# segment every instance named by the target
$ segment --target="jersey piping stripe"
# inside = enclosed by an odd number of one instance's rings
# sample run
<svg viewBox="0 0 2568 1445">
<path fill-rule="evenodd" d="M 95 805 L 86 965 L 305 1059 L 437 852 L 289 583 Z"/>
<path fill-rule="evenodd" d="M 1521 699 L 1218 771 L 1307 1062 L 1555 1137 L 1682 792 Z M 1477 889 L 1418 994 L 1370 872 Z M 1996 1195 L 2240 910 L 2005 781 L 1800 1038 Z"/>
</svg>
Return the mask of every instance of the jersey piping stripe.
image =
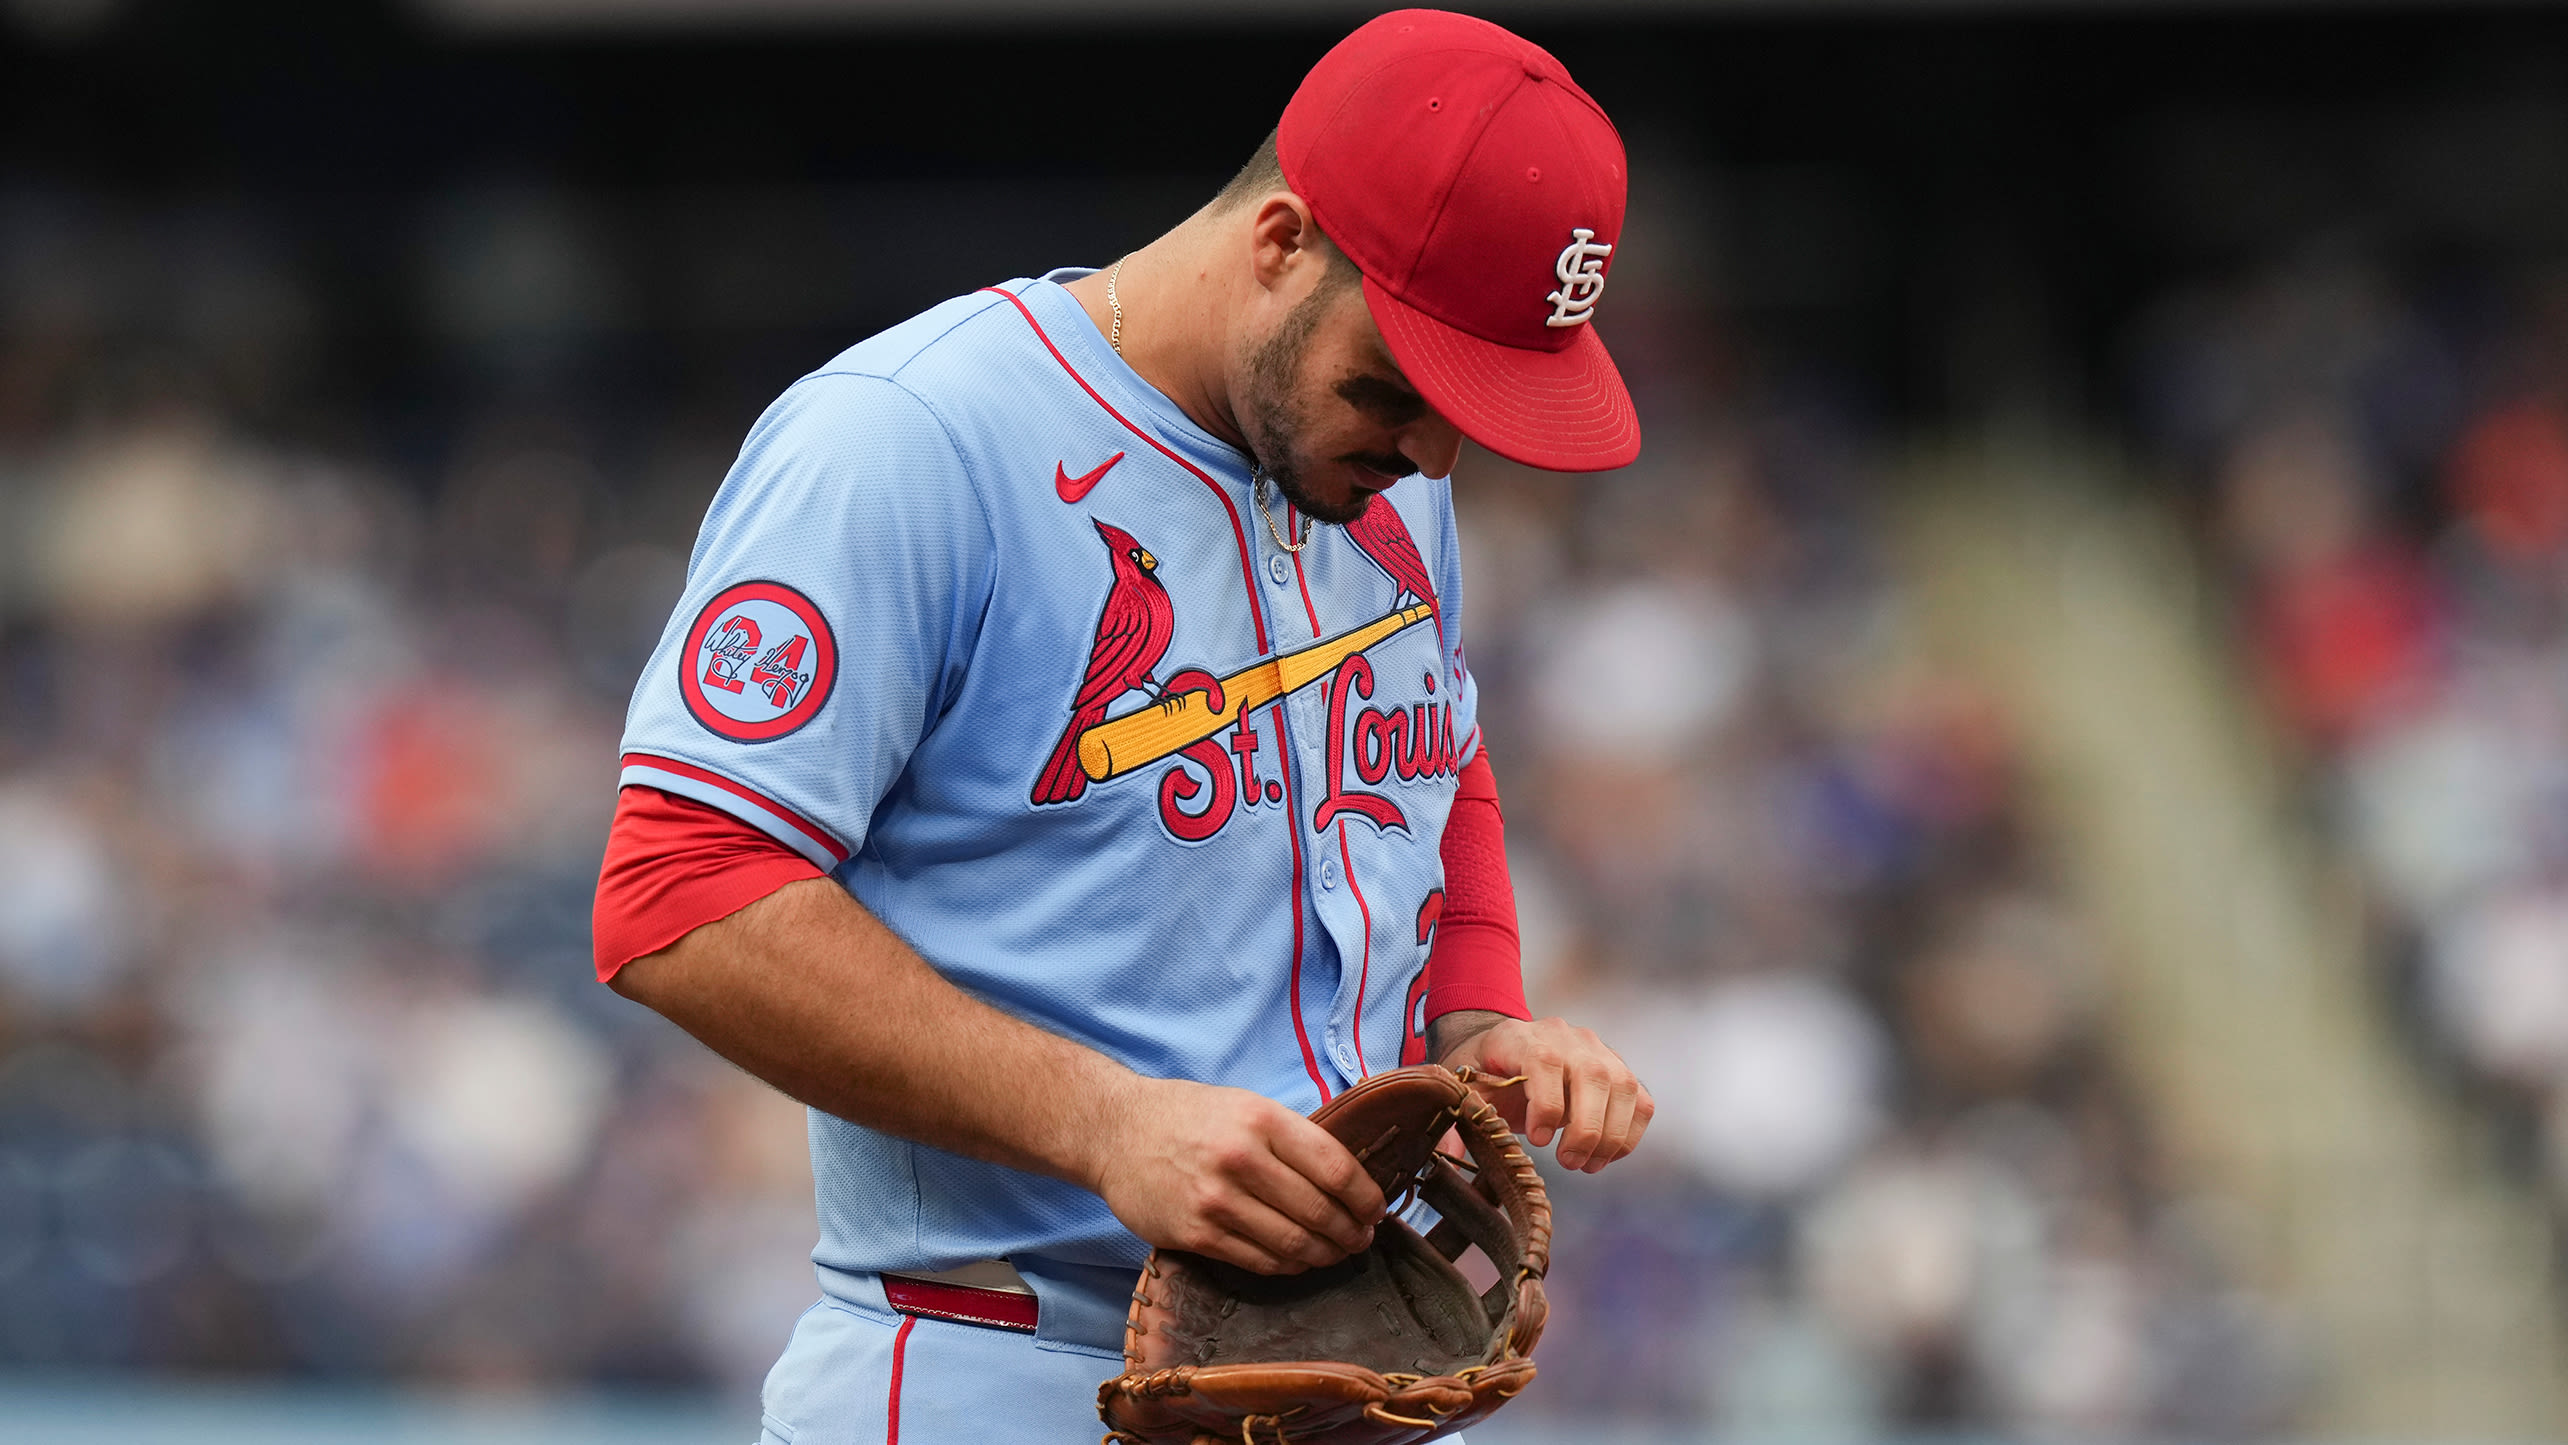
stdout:
<svg viewBox="0 0 2568 1445">
<path fill-rule="evenodd" d="M 1218 481 L 1118 412 L 1067 360 L 1019 296 L 996 286 L 981 288 L 1011 303 L 1066 374 L 1101 408 L 1127 430 L 1204 483 L 1224 507 L 1233 528 L 1240 561 L 1241 577 L 1261 656 L 1272 651 L 1247 536 L 1239 510 Z M 1293 851 L 1292 909 L 1293 945 L 1289 1003 L 1294 1033 L 1307 1072 L 1324 1104 L 1332 1096 L 1309 1039 L 1302 1008 L 1301 982 L 1304 947 L 1303 867 L 1293 755 L 1282 702 L 1279 698 L 1275 712 L 1279 743 L 1279 763 L 1293 808 L 1287 828 Z"/>
<path fill-rule="evenodd" d="M 1305 1031 L 1299 1006 L 1301 997 L 1299 969 L 1301 949 L 1298 938 L 1300 909 L 1296 908 L 1297 939 L 1294 980 L 1295 1024 L 1308 1068 L 1312 1070 L 1315 1082 L 1320 1082 L 1316 1056 Z M 1294 552 L 1290 556 L 1314 638 L 1320 636 L 1320 627 L 1308 589 L 1300 552 Z M 1289 809 L 1290 830 L 1296 842 L 1296 897 L 1300 896 L 1299 812 Z M 1288 738 L 1284 736 L 1282 719 L 1279 711 L 1278 723 L 1284 761 L 1289 765 L 1292 753 Z M 1288 503 L 1287 527 L 1298 531 L 1299 519 L 1294 508 Z M 1320 1085 L 1321 1103 L 1329 1102 L 1330 1093 L 1323 1081 Z"/>
<path fill-rule="evenodd" d="M 905 1315 L 895 1334 L 889 1376 L 886 1445 L 899 1445 L 901 1403 L 906 1343 L 917 1321 L 917 1316 Z"/>
<path fill-rule="evenodd" d="M 793 810 L 718 773 L 674 759 L 639 752 L 623 755 L 620 785 L 643 785 L 667 788 L 673 783 L 698 785 L 671 789 L 687 796 L 697 796 L 703 788 L 717 790 L 752 811 L 745 819 L 831 870 L 846 861 L 851 852 L 830 833 Z"/>
<path fill-rule="evenodd" d="M 1232 525 L 1239 554 L 1244 591 L 1248 599 L 1261 655 L 1271 649 L 1257 593 L 1247 534 L 1237 507 L 1218 481 L 1117 411 L 1066 359 L 1019 296 L 996 286 L 981 289 L 1005 299 L 1018 311 L 1053 358 L 1085 393 L 1128 431 L 1201 480 L 1222 504 Z"/>
<path fill-rule="evenodd" d="M 1319 637 L 1321 630 L 1309 591 L 1300 553 L 1293 554 L 1293 566 L 1314 638 Z M 1301 520 L 1294 513 L 1294 509 L 1288 505 L 1288 530 L 1298 529 Z"/>
<path fill-rule="evenodd" d="M 1364 926 L 1364 943 L 1353 1020 L 1354 1047 L 1359 1075 L 1369 1078 L 1369 1067 L 1364 1056 L 1362 1012 L 1369 981 L 1370 946 L 1372 931 L 1369 906 L 1358 883 L 1348 841 L 1346 821 L 1342 816 L 1336 825 L 1342 860 L 1349 889 L 1358 903 Z"/>
<path fill-rule="evenodd" d="M 1279 766 L 1287 791 L 1286 830 L 1292 846 L 1293 954 L 1289 982 L 1292 1027 L 1305 1067 L 1324 1105 L 1332 1096 L 1310 1040 L 1301 1006 L 1302 966 L 1304 951 L 1303 895 L 1304 859 L 1300 843 L 1299 793 L 1284 702 L 1279 698 L 1274 705 L 1279 745 Z"/>
</svg>

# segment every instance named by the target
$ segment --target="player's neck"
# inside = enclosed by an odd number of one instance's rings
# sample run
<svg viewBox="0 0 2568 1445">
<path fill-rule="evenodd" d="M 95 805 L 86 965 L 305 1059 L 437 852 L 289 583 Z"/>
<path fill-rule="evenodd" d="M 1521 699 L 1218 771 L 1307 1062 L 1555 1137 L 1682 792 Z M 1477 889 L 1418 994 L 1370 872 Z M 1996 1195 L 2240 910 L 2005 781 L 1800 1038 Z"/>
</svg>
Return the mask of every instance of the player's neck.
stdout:
<svg viewBox="0 0 2568 1445">
<path fill-rule="evenodd" d="M 1121 355 L 1136 372 L 1209 434 L 1246 451 L 1245 437 L 1232 411 L 1227 366 L 1233 304 L 1226 271 L 1216 262 L 1235 239 L 1201 213 L 1124 258 L 1113 289 L 1122 306 Z M 1108 273 L 1103 271 L 1067 284 L 1101 334 L 1113 336 L 1114 317 L 1107 291 Z"/>
</svg>

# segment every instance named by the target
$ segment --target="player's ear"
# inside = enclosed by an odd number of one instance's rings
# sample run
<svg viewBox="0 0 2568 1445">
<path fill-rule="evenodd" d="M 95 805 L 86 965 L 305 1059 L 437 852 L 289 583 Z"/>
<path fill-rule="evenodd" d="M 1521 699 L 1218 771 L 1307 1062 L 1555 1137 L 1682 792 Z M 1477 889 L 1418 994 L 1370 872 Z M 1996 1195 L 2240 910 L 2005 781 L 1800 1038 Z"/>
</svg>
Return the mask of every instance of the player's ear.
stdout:
<svg viewBox="0 0 2568 1445">
<path fill-rule="evenodd" d="M 1326 266 L 1326 255 L 1313 247 L 1321 237 L 1307 202 L 1288 191 L 1277 191 L 1252 207 L 1250 236 L 1252 273 L 1260 286 L 1271 291 L 1284 284 L 1296 271 L 1313 265 Z"/>
</svg>

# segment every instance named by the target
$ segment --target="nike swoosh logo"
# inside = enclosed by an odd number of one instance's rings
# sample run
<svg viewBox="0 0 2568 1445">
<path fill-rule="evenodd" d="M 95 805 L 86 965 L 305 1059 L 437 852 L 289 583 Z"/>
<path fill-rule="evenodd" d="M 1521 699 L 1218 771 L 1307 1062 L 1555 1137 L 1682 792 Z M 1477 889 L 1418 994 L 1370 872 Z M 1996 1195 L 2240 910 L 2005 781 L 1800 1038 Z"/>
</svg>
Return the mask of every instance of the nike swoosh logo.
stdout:
<svg viewBox="0 0 2568 1445">
<path fill-rule="evenodd" d="M 1088 472 L 1078 477 L 1071 477 L 1062 463 L 1056 462 L 1055 490 L 1063 502 L 1074 504 L 1082 500 L 1127 453 L 1119 451 Z"/>
</svg>

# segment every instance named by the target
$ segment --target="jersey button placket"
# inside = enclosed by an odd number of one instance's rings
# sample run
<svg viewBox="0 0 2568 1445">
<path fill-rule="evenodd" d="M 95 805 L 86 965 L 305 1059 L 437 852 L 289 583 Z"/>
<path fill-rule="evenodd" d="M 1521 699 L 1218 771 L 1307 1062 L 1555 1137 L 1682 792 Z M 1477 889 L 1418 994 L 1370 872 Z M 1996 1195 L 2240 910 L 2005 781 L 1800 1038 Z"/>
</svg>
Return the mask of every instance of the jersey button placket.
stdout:
<svg viewBox="0 0 2568 1445">
<path fill-rule="evenodd" d="M 1286 557 L 1281 552 L 1270 554 L 1267 570 L 1273 584 L 1279 588 L 1289 586 L 1291 579 L 1291 570 Z"/>
<path fill-rule="evenodd" d="M 1323 891 L 1335 891 L 1340 880 L 1340 869 L 1337 861 L 1323 859 L 1319 871 L 1319 882 Z"/>
</svg>

